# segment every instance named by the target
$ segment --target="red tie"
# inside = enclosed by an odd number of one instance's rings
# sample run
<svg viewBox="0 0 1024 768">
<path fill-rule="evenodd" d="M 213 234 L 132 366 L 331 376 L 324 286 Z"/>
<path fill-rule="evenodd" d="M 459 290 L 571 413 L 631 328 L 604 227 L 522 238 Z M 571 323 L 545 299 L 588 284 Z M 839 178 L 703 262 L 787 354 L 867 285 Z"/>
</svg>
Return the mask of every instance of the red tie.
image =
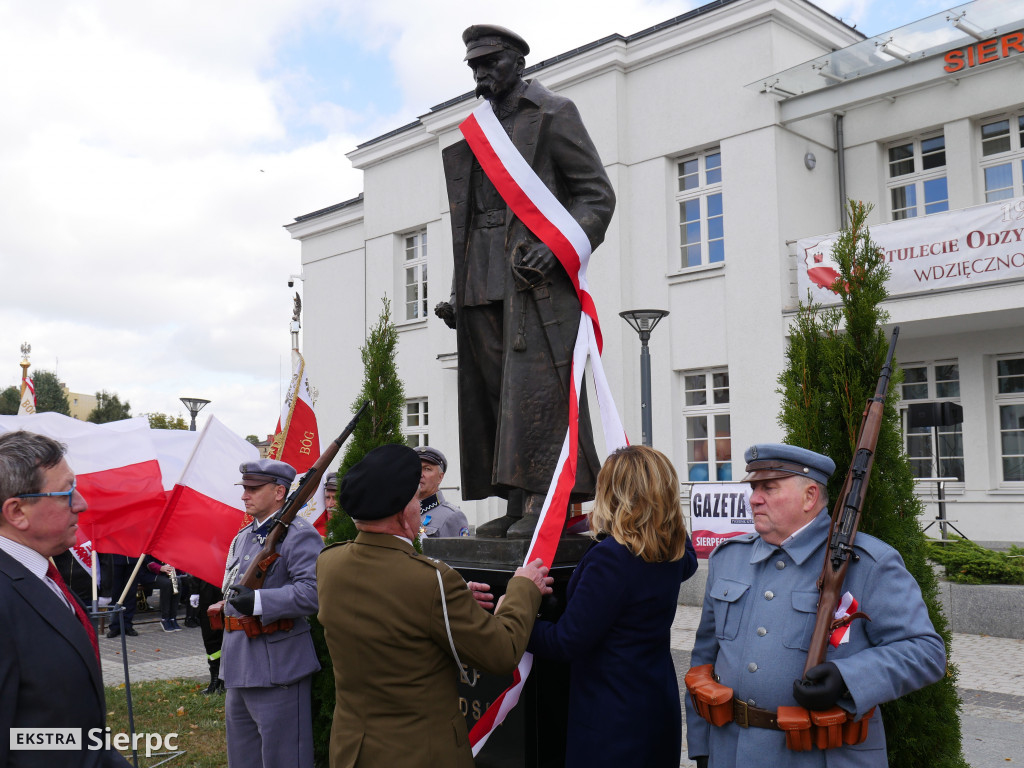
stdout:
<svg viewBox="0 0 1024 768">
<path fill-rule="evenodd" d="M 76 616 L 85 630 L 96 655 L 98 664 L 100 659 L 97 637 L 93 626 L 79 603 L 71 594 L 66 584 L 53 562 L 49 562 L 46 575 L 58 586 L 68 602 L 73 609 Z"/>
</svg>

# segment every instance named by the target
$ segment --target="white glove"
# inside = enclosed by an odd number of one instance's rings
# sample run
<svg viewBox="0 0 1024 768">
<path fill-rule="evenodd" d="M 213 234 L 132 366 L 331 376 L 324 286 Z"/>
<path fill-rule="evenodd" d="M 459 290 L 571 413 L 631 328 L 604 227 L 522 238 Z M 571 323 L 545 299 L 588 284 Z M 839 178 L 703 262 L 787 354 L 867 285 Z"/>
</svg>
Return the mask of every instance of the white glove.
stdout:
<svg viewBox="0 0 1024 768">
<path fill-rule="evenodd" d="M 112 601 L 110 597 L 98 597 L 98 606 L 106 606 L 110 605 Z"/>
<path fill-rule="evenodd" d="M 199 604 L 199 594 L 192 594 L 189 600 L 190 606 L 194 608 L 198 608 Z"/>
</svg>

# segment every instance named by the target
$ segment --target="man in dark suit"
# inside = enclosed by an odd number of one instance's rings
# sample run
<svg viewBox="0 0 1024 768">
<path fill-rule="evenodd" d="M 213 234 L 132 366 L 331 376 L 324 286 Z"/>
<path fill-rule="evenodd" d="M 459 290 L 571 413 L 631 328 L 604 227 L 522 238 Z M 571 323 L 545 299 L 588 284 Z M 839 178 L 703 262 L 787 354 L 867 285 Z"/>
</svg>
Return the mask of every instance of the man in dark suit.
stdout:
<svg viewBox="0 0 1024 768">
<path fill-rule="evenodd" d="M 465 140 L 442 151 L 451 215 L 454 254 L 453 297 L 434 309 L 457 332 L 459 412 L 462 498 L 477 499 L 498 496 L 509 499 L 508 515 L 477 528 L 477 536 L 531 537 L 556 466 L 567 427 L 570 364 L 580 319 L 580 303 L 568 275 L 549 249 L 513 214 L 484 172 Z M 477 95 L 486 98 L 514 146 L 544 184 L 580 226 L 594 249 L 602 242 L 616 203 L 607 174 L 574 104 L 534 81 L 522 80 L 529 45 L 515 32 L 493 25 L 473 25 L 462 34 L 467 47 L 466 60 L 474 75 Z M 580 403 L 578 471 L 571 502 L 592 500 L 598 468 L 584 390 Z"/>
<path fill-rule="evenodd" d="M 64 458 L 65 447 L 50 438 L 23 431 L 0 434 L 0 626 L 4 627 L 0 635 L 0 765 L 15 767 L 62 768 L 86 768 L 130 765 L 117 751 L 91 749 L 90 731 L 104 738 L 106 710 L 96 635 L 80 600 L 72 594 L 50 559 L 74 545 L 78 516 L 88 505 L 75 488 L 75 477 Z M 13 729 L 41 729 L 45 728 L 76 729 L 78 749 L 51 750 L 12 748 Z"/>
</svg>

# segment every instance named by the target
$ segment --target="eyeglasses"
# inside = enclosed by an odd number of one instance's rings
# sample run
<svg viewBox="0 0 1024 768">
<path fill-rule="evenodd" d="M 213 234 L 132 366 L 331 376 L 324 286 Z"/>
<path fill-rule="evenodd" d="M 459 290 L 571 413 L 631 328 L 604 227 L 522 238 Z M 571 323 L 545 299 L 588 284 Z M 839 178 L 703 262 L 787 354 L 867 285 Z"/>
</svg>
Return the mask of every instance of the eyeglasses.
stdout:
<svg viewBox="0 0 1024 768">
<path fill-rule="evenodd" d="M 74 480 L 69 491 L 59 492 L 35 493 L 17 494 L 13 498 L 32 498 L 55 497 L 67 497 L 69 509 L 73 508 L 73 498 L 77 485 L 77 480 Z"/>
</svg>

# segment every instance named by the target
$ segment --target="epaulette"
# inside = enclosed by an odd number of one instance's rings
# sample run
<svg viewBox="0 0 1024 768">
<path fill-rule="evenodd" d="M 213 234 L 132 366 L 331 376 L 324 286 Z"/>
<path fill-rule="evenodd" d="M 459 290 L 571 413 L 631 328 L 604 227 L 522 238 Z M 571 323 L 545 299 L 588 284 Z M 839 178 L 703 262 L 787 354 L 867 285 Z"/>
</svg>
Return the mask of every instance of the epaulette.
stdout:
<svg viewBox="0 0 1024 768">
<path fill-rule="evenodd" d="M 443 561 L 415 551 L 406 554 L 417 562 L 420 562 L 430 566 L 440 571 L 442 565 L 446 565 Z"/>
<path fill-rule="evenodd" d="M 712 553 L 730 544 L 739 543 L 743 543 L 748 544 L 754 541 L 758 538 L 758 534 L 754 533 L 749 533 L 731 537 L 722 540 L 718 543 Z"/>
<path fill-rule="evenodd" d="M 862 551 L 875 560 L 882 556 L 887 550 L 895 550 L 892 546 L 874 536 L 864 533 L 858 533 L 853 543 L 853 547 Z"/>
<path fill-rule="evenodd" d="M 321 553 L 333 548 L 353 543 L 353 540 L 346 540 L 332 543 L 324 547 L 321 551 Z"/>
</svg>

